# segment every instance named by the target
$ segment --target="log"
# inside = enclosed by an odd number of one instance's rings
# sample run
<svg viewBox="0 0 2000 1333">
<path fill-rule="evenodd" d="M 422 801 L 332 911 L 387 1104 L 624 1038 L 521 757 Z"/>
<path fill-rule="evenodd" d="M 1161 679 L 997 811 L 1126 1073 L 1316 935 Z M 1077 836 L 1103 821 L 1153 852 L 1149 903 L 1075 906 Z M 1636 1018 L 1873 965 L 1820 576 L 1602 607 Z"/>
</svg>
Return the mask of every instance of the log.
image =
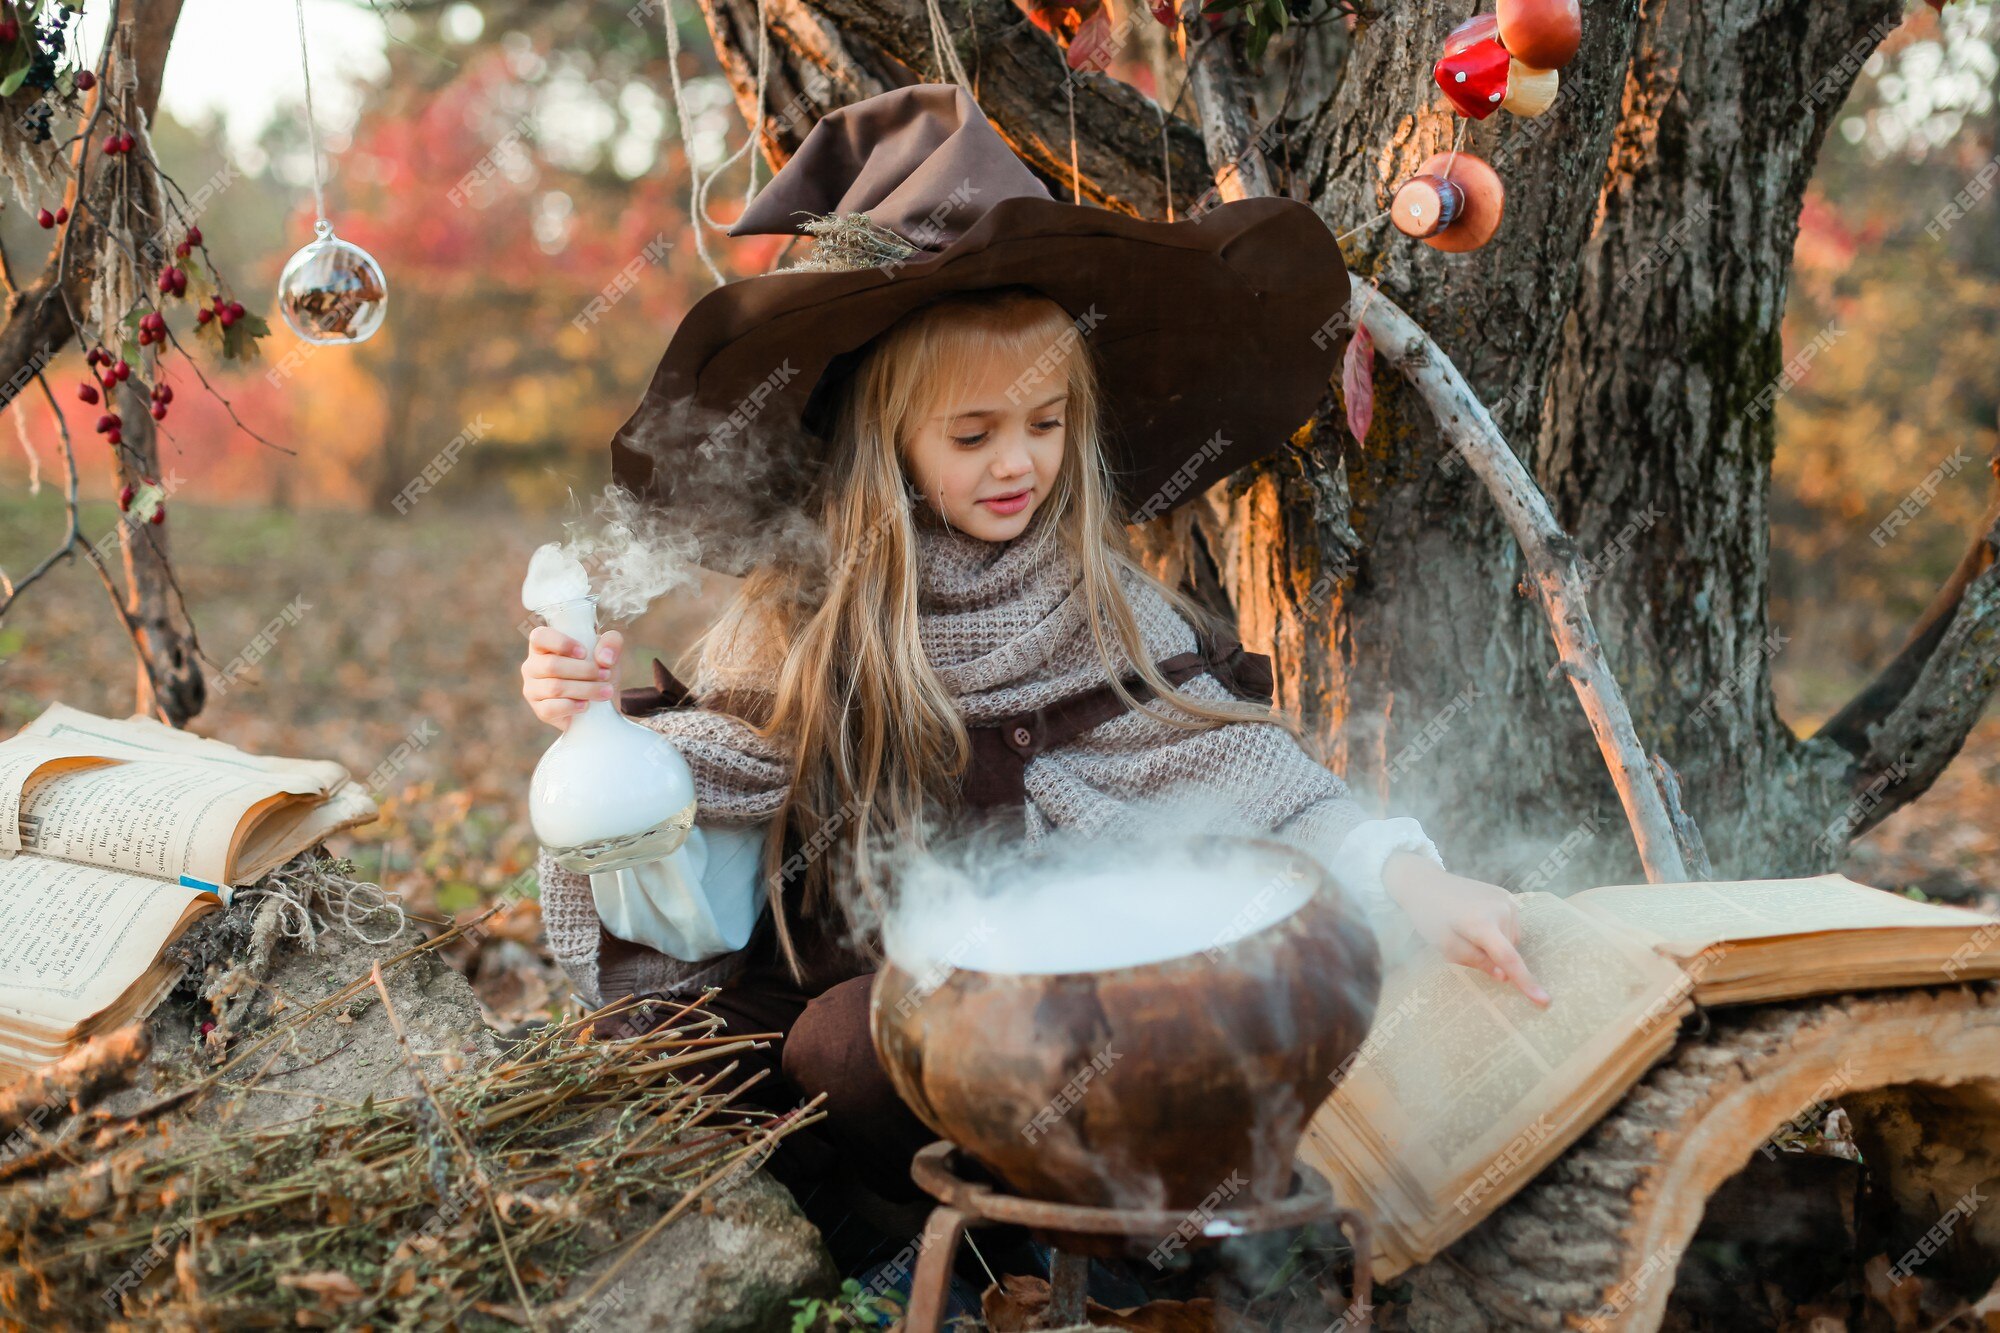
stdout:
<svg viewBox="0 0 2000 1333">
<path fill-rule="evenodd" d="M 1872 1180 L 1897 1213 L 1882 1245 L 1893 1265 L 1954 1203 L 2000 1174 L 2000 986 L 1986 984 L 1858 994 L 1714 1012 L 1704 1034 L 1686 1038 L 1597 1126 L 1513 1199 L 1432 1262 L 1410 1271 L 1409 1328 L 1413 1333 L 1468 1333 L 1505 1329 L 1651 1330 L 1661 1326 L 1684 1254 L 1712 1200 L 1730 1179 L 1761 1160 L 1774 1133 L 1836 1103 L 1850 1115 Z M 1990 1280 L 2000 1267 L 2000 1209 L 1973 1209 L 1952 1232 L 1951 1244 L 1919 1269 L 1926 1279 Z"/>
</svg>

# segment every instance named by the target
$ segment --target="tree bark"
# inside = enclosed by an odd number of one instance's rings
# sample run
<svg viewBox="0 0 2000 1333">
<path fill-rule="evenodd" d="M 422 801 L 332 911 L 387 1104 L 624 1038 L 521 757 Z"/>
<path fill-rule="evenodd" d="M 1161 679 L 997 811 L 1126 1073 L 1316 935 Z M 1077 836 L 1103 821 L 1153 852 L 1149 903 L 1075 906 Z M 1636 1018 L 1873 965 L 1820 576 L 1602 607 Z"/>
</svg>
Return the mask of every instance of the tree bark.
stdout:
<svg viewBox="0 0 2000 1333">
<path fill-rule="evenodd" d="M 1359 282 L 1378 281 L 1455 363 L 1546 494 L 1585 567 L 1596 629 L 1645 751 L 1667 767 L 1707 854 L 1727 878 L 1810 873 L 1836 865 L 1849 837 L 1918 789 L 1830 738 L 1799 741 L 1776 712 L 1769 668 L 1785 637 L 1767 619 L 1772 402 L 1787 382 L 1779 334 L 1799 206 L 1821 142 L 1863 60 L 1894 24 L 1893 0 L 1724 0 L 1698 7 L 1653 0 L 1597 0 L 1555 106 L 1541 118 L 1460 123 L 1438 96 L 1430 70 L 1454 16 L 1418 5 L 1382 7 L 1352 34 L 1330 94 L 1277 126 L 1295 132 L 1261 161 L 1341 232 Z M 1454 866 L 1520 887 L 1636 881 L 1642 869 L 1614 787 L 1562 671 L 1519 544 L 1418 393 L 1384 372 L 1368 441 L 1356 445 L 1337 410 L 1315 417 L 1283 453 L 1216 486 L 1199 502 L 1186 568 L 1234 611 L 1245 642 L 1277 658 L 1280 705 L 1300 710 L 1357 792 L 1432 826 Z M 1067 161 L 1059 48 L 996 0 L 945 9 L 983 108 L 1028 160 L 1063 190 Z M 1994 689 L 1995 574 L 1967 579 L 1894 707 L 1932 777 Z M 773 66 L 795 82 L 827 58 L 793 29 L 838 32 L 846 84 L 935 73 L 924 6 L 914 0 L 766 0 L 774 14 Z M 1394 233 L 1380 217 L 1396 185 L 1460 132 L 1508 183 L 1507 216 L 1495 241 L 1471 255 L 1445 255 Z M 1129 90 L 1083 75 L 1077 101 L 1084 199 L 1165 217 L 1156 159 L 1139 130 L 1158 114 Z M 743 0 L 703 0 L 745 114 L 754 84 L 754 7 Z M 1171 125 L 1177 209 L 1230 163 L 1184 166 L 1202 141 Z M 1273 121 L 1276 105 L 1253 108 L 1231 130 Z M 797 141 L 766 136 L 775 164 Z"/>
</svg>

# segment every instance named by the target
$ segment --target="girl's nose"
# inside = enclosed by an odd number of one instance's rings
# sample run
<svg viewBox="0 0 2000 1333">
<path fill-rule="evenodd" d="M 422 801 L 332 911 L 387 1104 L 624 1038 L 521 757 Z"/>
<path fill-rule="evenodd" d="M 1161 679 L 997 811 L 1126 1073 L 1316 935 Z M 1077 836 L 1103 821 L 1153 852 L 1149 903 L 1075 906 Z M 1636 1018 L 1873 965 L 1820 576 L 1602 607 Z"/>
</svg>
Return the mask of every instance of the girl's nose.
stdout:
<svg viewBox="0 0 2000 1333">
<path fill-rule="evenodd" d="M 997 480 L 1008 480 L 1033 472 L 1033 459 L 1028 450 L 1020 444 L 1010 444 L 997 450 L 991 470 Z"/>
</svg>

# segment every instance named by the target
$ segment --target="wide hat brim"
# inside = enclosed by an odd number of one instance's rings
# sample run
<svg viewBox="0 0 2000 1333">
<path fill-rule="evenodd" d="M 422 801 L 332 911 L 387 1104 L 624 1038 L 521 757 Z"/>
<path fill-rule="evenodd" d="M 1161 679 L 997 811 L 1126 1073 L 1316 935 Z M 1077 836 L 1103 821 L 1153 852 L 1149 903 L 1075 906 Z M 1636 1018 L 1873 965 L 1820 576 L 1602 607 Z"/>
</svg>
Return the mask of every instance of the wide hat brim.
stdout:
<svg viewBox="0 0 2000 1333">
<path fill-rule="evenodd" d="M 1333 234 L 1308 204 L 1279 197 L 1225 203 L 1195 219 L 1166 223 L 1050 199 L 1020 196 L 998 200 L 946 250 L 917 254 L 895 268 L 779 271 L 725 284 L 698 300 L 676 330 L 641 403 L 612 440 L 613 478 L 636 495 L 669 507 L 713 505 L 716 485 L 747 485 L 754 493 L 729 497 L 730 525 L 740 535 L 803 503 L 828 445 L 813 427 L 825 403 L 815 392 L 838 381 L 863 346 L 918 306 L 955 292 L 1015 284 L 1039 291 L 1070 312 L 1099 369 L 1106 455 L 1128 521 L 1141 522 L 1176 508 L 1230 472 L 1280 449 L 1320 404 L 1343 350 L 1350 279 Z M 754 544 L 737 543 L 733 554 L 705 548 L 703 565 L 738 574 L 754 562 Z"/>
</svg>

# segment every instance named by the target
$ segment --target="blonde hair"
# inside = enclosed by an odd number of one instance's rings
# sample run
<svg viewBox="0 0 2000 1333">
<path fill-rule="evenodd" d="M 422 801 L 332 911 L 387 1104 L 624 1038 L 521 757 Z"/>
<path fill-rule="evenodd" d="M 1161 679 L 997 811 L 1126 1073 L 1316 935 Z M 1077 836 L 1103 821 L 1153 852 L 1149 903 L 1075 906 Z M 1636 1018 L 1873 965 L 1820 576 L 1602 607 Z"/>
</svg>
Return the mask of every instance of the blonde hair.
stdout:
<svg viewBox="0 0 2000 1333">
<path fill-rule="evenodd" d="M 1135 557 L 1101 448 L 1099 387 L 1089 352 L 1067 312 L 1047 298 L 1024 288 L 996 288 L 949 296 L 913 311 L 872 342 L 834 397 L 829 461 L 811 500 L 834 560 L 831 571 L 769 565 L 752 572 L 721 623 L 741 626 L 754 612 L 772 613 L 783 661 L 767 718 L 752 720 L 793 756 L 789 793 L 772 826 L 763 861 L 780 947 L 795 976 L 802 970 L 783 903 L 788 876 L 800 873 L 800 915 L 832 923 L 836 904 L 852 926 L 874 918 L 857 907 L 880 902 L 875 848 L 897 841 L 922 846 L 932 821 L 957 806 L 957 788 L 972 754 L 966 723 L 923 649 L 919 631 L 919 554 L 914 497 L 904 469 L 904 449 L 917 426 L 949 401 L 975 364 L 999 357 L 1052 368 L 1052 351 L 1068 348 L 1065 448 L 1054 486 L 1022 540 L 1063 543 L 1076 557 L 1085 609 L 1106 677 L 1124 702 L 1178 728 L 1202 731 L 1234 721 L 1274 722 L 1298 737 L 1298 726 L 1258 703 L 1202 701 L 1179 692 L 1157 671 L 1121 583 L 1121 574 L 1150 584 L 1189 622 L 1211 633 L 1229 628 L 1215 613 L 1151 575 Z M 1114 642 L 1139 677 L 1171 708 L 1151 707 L 1128 691 L 1115 666 Z M 783 864 L 786 830 L 797 830 L 802 851 Z"/>
</svg>

